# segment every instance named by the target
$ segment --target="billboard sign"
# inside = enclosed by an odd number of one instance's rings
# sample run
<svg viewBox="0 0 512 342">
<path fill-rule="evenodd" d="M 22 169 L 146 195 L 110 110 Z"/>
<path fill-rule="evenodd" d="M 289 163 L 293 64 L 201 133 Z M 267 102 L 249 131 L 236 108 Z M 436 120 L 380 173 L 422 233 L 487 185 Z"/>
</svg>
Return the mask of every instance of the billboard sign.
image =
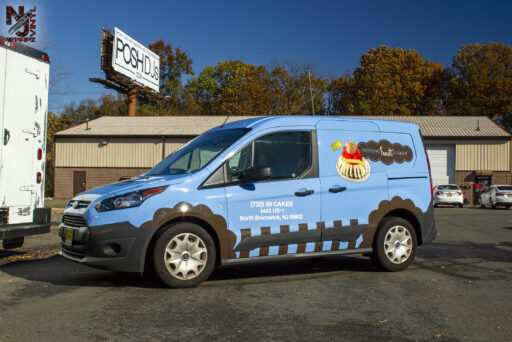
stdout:
<svg viewBox="0 0 512 342">
<path fill-rule="evenodd" d="M 159 93 L 159 80 L 160 60 L 159 56 L 144 46 L 133 39 L 117 28 L 115 28 L 112 58 L 112 66 L 115 71 L 131 79 L 136 82 Z"/>
</svg>

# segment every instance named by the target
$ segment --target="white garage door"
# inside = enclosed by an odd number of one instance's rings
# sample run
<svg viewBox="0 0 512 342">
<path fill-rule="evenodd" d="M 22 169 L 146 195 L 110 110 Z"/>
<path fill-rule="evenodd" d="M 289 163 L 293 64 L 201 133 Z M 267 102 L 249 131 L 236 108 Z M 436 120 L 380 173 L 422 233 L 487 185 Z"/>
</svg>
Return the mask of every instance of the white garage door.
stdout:
<svg viewBox="0 0 512 342">
<path fill-rule="evenodd" d="M 428 157 L 429 157 L 432 175 L 432 179 L 433 185 L 446 184 L 455 184 L 455 157 L 454 146 L 426 146 Z"/>
</svg>

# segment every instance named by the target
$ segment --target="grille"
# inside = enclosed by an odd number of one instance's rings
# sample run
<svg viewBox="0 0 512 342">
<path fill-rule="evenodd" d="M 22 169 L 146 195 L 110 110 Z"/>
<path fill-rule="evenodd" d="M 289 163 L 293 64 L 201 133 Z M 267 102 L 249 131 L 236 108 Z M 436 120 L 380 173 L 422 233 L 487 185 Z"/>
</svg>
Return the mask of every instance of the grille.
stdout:
<svg viewBox="0 0 512 342">
<path fill-rule="evenodd" d="M 76 209 L 86 208 L 90 205 L 91 201 L 77 200 L 72 200 L 68 203 L 68 207 L 72 207 Z"/>
<path fill-rule="evenodd" d="M 62 223 L 63 223 L 68 226 L 73 227 L 82 227 L 87 226 L 87 223 L 84 217 L 76 215 L 63 215 Z"/>
<path fill-rule="evenodd" d="M 67 248 L 66 246 L 62 246 L 62 250 L 64 254 L 70 256 L 71 258 L 78 259 L 83 259 L 85 255 L 85 253 Z"/>
</svg>

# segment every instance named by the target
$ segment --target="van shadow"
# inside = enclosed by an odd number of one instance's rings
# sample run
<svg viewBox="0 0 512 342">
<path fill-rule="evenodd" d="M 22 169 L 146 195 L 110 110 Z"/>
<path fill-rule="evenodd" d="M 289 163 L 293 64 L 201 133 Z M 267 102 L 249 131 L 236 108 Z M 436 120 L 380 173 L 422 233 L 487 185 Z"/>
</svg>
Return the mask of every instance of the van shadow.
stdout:
<svg viewBox="0 0 512 342">
<path fill-rule="evenodd" d="M 36 282 L 50 283 L 55 285 L 76 286 L 107 287 L 167 288 L 164 284 L 159 281 L 154 274 L 123 273 L 99 270 L 72 262 L 58 255 L 54 255 L 48 258 L 35 260 L 14 262 L 0 267 L 0 271 L 14 277 Z M 216 268 L 207 282 L 212 285 L 220 281 L 245 279 L 251 281 L 261 282 L 263 278 L 277 278 L 267 281 L 279 281 L 296 280 L 297 276 L 308 278 L 319 276 L 337 275 L 341 272 L 380 272 L 366 257 L 331 256 L 331 257 L 293 259 L 270 262 L 258 262 L 227 265 Z M 502 242 L 497 245 L 485 243 L 462 242 L 450 243 L 434 243 L 419 248 L 417 257 L 411 268 L 421 269 L 465 279 L 478 279 L 492 269 L 482 263 L 489 262 L 497 262 L 507 264 L 512 263 L 512 243 Z M 503 274 L 512 274 L 510 271 L 502 270 Z M 444 269 L 440 269 L 439 265 L 445 265 Z"/>
<path fill-rule="evenodd" d="M 29 281 L 49 283 L 54 285 L 77 286 L 110 287 L 137 286 L 144 287 L 148 280 L 143 278 L 137 273 L 122 273 L 100 270 L 81 265 L 70 261 L 59 255 L 55 255 L 47 258 L 25 261 L 19 261 L 0 266 L 0 271 L 13 277 L 24 279 Z"/>
<path fill-rule="evenodd" d="M 343 272 L 378 272 L 378 269 L 370 262 L 369 258 L 362 257 L 336 256 L 328 256 L 330 257 L 305 258 L 301 258 L 276 261 L 254 262 L 227 265 L 218 267 L 210 277 L 209 281 L 215 281 L 237 279 L 241 279 L 260 278 L 282 276 L 292 276 L 303 275 L 309 277 L 319 273 L 323 275 L 330 273 Z"/>
<path fill-rule="evenodd" d="M 163 288 L 167 287 L 152 272 L 142 275 L 138 273 L 123 273 L 100 270 L 74 263 L 58 255 L 49 258 L 11 263 L 0 267 L 0 271 L 14 277 L 36 282 L 50 283 L 55 285 L 76 286 L 107 287 L 118 287 Z M 377 271 L 376 267 L 366 258 L 359 257 L 355 258 L 351 257 L 335 256 L 331 257 L 304 259 L 294 259 L 287 261 L 259 262 L 222 266 L 215 269 L 207 282 L 215 282 L 224 280 L 249 279 L 282 276 L 301 275 L 309 277 L 317 273 L 325 274 L 343 271 L 358 272 L 373 272 Z"/>
</svg>

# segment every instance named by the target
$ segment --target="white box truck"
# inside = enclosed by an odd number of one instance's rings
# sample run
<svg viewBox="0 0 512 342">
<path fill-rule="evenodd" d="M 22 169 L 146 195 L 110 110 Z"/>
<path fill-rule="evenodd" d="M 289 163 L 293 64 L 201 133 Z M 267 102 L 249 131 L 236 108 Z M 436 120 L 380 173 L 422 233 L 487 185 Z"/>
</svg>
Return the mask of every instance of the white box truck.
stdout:
<svg viewBox="0 0 512 342">
<path fill-rule="evenodd" d="M 49 75 L 49 58 L 47 54 L 31 47 L 11 42 L 0 35 L 0 238 L 5 249 L 21 247 L 25 236 L 50 232 L 51 210 L 44 207 L 44 183 L 46 152 L 46 139 Z"/>
</svg>

